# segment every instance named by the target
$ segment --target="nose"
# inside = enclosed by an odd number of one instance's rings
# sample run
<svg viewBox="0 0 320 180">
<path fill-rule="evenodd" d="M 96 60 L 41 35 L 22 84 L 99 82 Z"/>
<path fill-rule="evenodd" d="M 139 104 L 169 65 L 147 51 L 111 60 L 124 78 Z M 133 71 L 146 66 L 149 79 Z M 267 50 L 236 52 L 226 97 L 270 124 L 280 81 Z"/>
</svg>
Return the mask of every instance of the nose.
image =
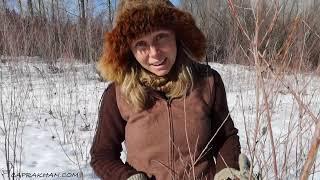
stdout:
<svg viewBox="0 0 320 180">
<path fill-rule="evenodd" d="M 153 45 L 151 46 L 150 47 L 149 52 L 149 56 L 153 57 L 157 57 L 159 55 L 159 51 L 157 47 Z"/>
</svg>

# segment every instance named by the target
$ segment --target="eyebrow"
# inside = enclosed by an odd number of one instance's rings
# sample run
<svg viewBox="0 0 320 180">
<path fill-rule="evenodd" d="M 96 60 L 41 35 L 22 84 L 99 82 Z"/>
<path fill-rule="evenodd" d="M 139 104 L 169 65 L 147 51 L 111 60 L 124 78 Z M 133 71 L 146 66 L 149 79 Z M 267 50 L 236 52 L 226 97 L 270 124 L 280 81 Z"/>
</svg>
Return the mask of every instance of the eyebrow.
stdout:
<svg viewBox="0 0 320 180">
<path fill-rule="evenodd" d="M 157 37 L 157 36 L 162 34 L 169 35 L 172 33 L 169 31 L 162 30 L 162 31 L 157 32 L 152 38 L 153 41 L 153 38 Z M 143 43 L 147 41 L 144 40 L 143 39 L 134 41 L 133 40 L 134 48 L 138 43 L 143 42 Z"/>
<path fill-rule="evenodd" d="M 162 31 L 158 32 L 155 36 L 159 35 L 160 34 L 171 34 L 171 32 L 169 31 Z"/>
<path fill-rule="evenodd" d="M 134 47 L 135 47 L 140 43 L 145 43 L 145 41 L 143 40 L 139 40 L 135 42 L 134 43 Z"/>
</svg>

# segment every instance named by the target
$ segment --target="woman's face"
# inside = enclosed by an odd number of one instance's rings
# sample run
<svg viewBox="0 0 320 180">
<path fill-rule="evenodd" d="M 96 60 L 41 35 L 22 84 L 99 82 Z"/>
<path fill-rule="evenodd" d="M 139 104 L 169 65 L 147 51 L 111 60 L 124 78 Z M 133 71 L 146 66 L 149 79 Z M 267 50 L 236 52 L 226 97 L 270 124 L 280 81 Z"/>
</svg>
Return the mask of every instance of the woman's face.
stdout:
<svg viewBox="0 0 320 180">
<path fill-rule="evenodd" d="M 136 59 L 142 67 L 158 76 L 163 76 L 169 73 L 174 64 L 176 60 L 177 50 L 175 35 L 173 31 L 162 29 L 164 30 L 158 30 L 153 32 L 133 41 L 130 45 L 131 50 Z"/>
</svg>

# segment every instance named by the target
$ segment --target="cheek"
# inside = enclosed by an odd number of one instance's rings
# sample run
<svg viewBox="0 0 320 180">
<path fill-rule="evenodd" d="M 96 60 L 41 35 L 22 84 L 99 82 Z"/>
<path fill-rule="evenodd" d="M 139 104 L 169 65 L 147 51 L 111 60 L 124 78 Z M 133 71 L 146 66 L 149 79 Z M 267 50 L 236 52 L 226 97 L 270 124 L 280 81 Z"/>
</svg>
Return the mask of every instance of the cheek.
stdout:
<svg viewBox="0 0 320 180">
<path fill-rule="evenodd" d="M 141 55 L 142 54 L 137 53 L 133 53 L 134 56 L 137 62 L 141 65 L 146 64 L 147 60 L 146 57 Z"/>
<path fill-rule="evenodd" d="M 176 46 L 172 46 L 172 47 L 169 52 L 170 56 L 173 61 L 175 61 L 177 56 L 177 50 Z"/>
<path fill-rule="evenodd" d="M 170 46 L 170 53 L 172 57 L 176 58 L 177 52 L 177 48 L 175 40 L 173 43 L 172 41 L 172 44 Z"/>
</svg>

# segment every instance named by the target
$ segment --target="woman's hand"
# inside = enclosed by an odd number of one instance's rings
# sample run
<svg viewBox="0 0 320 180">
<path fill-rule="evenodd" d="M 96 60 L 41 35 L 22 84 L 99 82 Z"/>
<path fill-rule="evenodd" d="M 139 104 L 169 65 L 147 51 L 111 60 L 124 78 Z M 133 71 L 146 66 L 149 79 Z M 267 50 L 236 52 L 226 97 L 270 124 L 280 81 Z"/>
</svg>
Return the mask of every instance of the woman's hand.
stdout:
<svg viewBox="0 0 320 180">
<path fill-rule="evenodd" d="M 226 180 L 230 179 L 233 180 L 250 180 L 248 179 L 254 180 L 256 180 L 260 179 L 256 176 L 252 174 L 250 179 L 250 166 L 251 168 L 250 162 L 246 155 L 242 154 L 240 154 L 239 157 L 239 165 L 240 171 L 233 168 L 225 168 L 220 171 L 215 175 L 214 180 Z"/>
<path fill-rule="evenodd" d="M 135 174 L 129 177 L 127 180 L 148 180 L 149 178 L 143 173 L 138 173 L 136 174 Z"/>
</svg>

